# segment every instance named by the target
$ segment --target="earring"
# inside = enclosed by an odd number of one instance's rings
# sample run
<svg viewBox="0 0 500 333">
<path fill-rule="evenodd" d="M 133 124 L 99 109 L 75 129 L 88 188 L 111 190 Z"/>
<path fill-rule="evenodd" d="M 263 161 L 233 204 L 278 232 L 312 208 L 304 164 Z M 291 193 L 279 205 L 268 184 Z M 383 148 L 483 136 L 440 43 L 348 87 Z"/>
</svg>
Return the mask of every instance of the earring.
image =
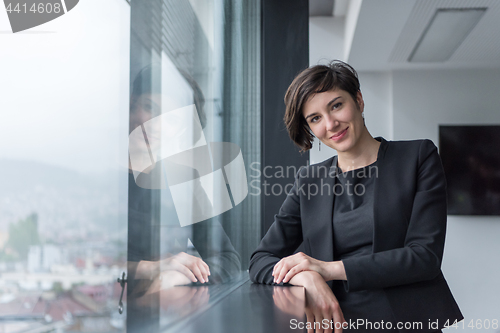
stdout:
<svg viewBox="0 0 500 333">
<path fill-rule="evenodd" d="M 319 141 L 319 151 L 321 151 L 321 141 Z"/>
</svg>

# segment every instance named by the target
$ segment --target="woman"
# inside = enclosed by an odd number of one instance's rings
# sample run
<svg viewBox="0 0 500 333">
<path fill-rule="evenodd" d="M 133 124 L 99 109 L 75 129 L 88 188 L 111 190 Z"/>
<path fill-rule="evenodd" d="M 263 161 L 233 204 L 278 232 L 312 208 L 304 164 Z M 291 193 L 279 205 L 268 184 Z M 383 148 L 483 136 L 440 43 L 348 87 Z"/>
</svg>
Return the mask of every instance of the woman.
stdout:
<svg viewBox="0 0 500 333">
<path fill-rule="evenodd" d="M 306 69 L 295 78 L 285 96 L 286 111 L 285 122 L 291 139 L 304 151 L 311 149 L 314 135 L 324 144 L 336 150 L 338 155 L 318 164 L 303 168 L 298 172 L 294 185 L 269 230 L 252 256 L 250 264 L 250 276 L 253 282 L 271 284 L 287 283 L 305 287 L 309 302 L 318 304 L 320 309 L 308 321 L 333 320 L 337 325 L 335 331 L 342 331 L 339 325 L 345 321 L 350 324 L 345 331 L 379 332 L 384 330 L 434 332 L 463 318 L 440 269 L 444 245 L 446 225 L 446 185 L 442 166 L 435 146 L 430 140 L 392 141 L 372 137 L 364 124 L 363 112 L 364 104 L 356 71 L 346 63 L 335 61 L 326 66 L 320 65 Z M 301 244 L 303 252 L 294 253 Z"/>
</svg>

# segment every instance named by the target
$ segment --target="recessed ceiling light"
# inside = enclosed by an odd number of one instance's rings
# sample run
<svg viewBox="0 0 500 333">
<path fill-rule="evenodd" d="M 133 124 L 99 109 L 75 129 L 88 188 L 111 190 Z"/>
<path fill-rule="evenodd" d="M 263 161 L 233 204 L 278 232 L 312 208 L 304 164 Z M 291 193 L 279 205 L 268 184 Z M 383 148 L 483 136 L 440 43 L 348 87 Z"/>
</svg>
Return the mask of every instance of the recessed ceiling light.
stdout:
<svg viewBox="0 0 500 333">
<path fill-rule="evenodd" d="M 448 60 L 476 25 L 484 14 L 487 8 L 466 8 L 462 9 L 438 9 L 423 33 L 407 61 L 414 62 L 442 62 Z"/>
</svg>

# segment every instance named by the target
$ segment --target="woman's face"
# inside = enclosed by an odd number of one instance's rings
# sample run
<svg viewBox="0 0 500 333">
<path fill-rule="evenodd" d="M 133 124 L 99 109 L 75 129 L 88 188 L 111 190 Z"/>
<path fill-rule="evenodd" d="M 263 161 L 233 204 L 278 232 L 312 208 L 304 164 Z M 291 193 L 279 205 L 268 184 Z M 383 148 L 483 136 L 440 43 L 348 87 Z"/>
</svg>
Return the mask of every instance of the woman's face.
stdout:
<svg viewBox="0 0 500 333">
<path fill-rule="evenodd" d="M 357 96 L 358 106 L 349 93 L 340 89 L 335 90 L 319 93 L 312 96 L 305 104 L 303 108 L 303 115 L 307 123 L 315 136 L 324 144 L 340 152 L 346 152 L 354 148 L 360 140 L 362 134 L 364 130 L 364 121 L 362 115 L 364 104 L 361 93 L 358 91 Z"/>
</svg>

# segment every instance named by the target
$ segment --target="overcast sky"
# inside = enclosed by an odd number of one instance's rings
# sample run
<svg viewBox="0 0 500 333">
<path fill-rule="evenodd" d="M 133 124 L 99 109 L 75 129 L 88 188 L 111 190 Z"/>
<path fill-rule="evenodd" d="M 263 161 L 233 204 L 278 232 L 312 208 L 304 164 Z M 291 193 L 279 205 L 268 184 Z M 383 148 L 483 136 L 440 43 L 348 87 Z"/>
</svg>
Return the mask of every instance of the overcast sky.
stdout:
<svg viewBox="0 0 500 333">
<path fill-rule="evenodd" d="M 23 32 L 12 34 L 6 12 L 2 3 L 0 10 L 0 159 L 30 160 L 65 167 L 82 172 L 93 172 L 126 167 L 127 155 L 129 79 L 130 7 L 125 0 L 81 0 L 73 10 L 55 20 Z"/>
</svg>

